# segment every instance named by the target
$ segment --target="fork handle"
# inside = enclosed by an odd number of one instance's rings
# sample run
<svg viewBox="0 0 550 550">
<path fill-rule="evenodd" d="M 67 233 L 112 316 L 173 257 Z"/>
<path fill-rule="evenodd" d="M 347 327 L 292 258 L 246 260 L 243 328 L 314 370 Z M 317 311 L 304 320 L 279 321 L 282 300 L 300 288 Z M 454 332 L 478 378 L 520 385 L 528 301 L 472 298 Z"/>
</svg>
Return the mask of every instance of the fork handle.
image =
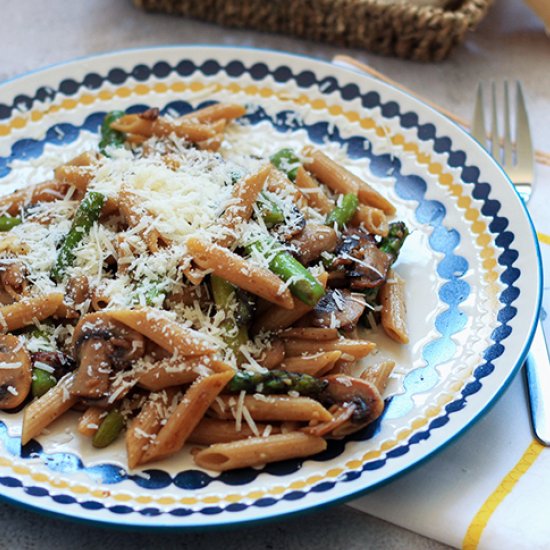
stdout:
<svg viewBox="0 0 550 550">
<path fill-rule="evenodd" d="M 546 446 L 550 446 L 550 359 L 543 328 L 539 319 L 536 328 L 535 333 L 526 362 L 526 369 L 530 403 L 532 423 L 536 437 Z"/>
</svg>

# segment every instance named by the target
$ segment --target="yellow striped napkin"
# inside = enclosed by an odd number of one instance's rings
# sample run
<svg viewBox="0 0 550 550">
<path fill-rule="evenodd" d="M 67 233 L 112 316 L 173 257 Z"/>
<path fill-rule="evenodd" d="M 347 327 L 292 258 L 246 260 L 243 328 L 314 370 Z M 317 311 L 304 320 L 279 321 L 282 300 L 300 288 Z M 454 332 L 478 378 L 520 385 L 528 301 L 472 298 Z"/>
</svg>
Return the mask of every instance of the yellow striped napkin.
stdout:
<svg viewBox="0 0 550 550">
<path fill-rule="evenodd" d="M 389 484 L 351 503 L 351 506 L 398 525 L 455 547 L 469 550 L 480 549 L 550 549 L 550 448 L 545 448 L 533 438 L 529 418 L 524 372 L 521 371 L 510 387 L 492 410 L 462 437 L 420 467 Z M 550 201 L 550 168 L 545 161 L 546 153 L 538 152 L 537 181 L 529 206 L 537 230 L 543 258 L 544 273 L 550 274 L 550 219 L 546 208 Z M 550 275 L 545 276 L 543 309 L 550 312 Z M 550 317 L 544 321 L 545 334 L 550 335 Z"/>
</svg>

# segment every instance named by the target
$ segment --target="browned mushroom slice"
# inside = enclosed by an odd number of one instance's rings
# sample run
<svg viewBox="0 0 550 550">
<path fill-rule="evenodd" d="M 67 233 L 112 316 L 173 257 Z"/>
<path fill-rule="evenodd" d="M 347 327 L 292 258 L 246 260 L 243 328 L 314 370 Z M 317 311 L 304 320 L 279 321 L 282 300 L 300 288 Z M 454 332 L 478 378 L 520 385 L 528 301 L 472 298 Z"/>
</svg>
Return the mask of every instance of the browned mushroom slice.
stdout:
<svg viewBox="0 0 550 550">
<path fill-rule="evenodd" d="M 301 235 L 291 241 L 290 243 L 296 253 L 298 259 L 305 265 L 306 265 L 319 258 L 323 252 L 330 252 L 334 251 L 337 245 L 338 239 L 337 235 L 333 228 L 327 226 L 308 223 Z"/>
<path fill-rule="evenodd" d="M 366 303 L 364 296 L 344 289 L 336 289 L 328 292 L 317 304 L 313 311 L 310 313 L 308 318 L 313 326 L 320 327 L 340 328 L 347 329 L 352 328 L 357 324 L 365 309 Z"/>
<path fill-rule="evenodd" d="M 11 409 L 16 407 L 24 401 L 30 391 L 32 379 L 32 372 L 30 355 L 16 336 L 10 335 L 2 335 L 0 338 L 0 409 Z"/>
<path fill-rule="evenodd" d="M 381 415 L 384 409 L 384 402 L 380 393 L 375 385 L 365 380 L 342 374 L 336 374 L 324 377 L 329 383 L 325 391 L 325 405 L 331 404 L 343 407 L 348 413 L 350 408 L 353 408 L 353 412 L 346 421 L 339 424 L 330 432 L 329 437 L 336 438 L 342 438 L 361 429 L 375 420 Z"/>
<path fill-rule="evenodd" d="M 360 229 L 351 228 L 343 235 L 343 239 L 336 251 L 336 257 L 331 264 L 333 268 L 344 266 L 346 270 L 346 278 L 351 289 L 358 290 L 376 287 L 383 283 L 392 260 L 390 256 L 379 249 L 373 236 Z"/>
<path fill-rule="evenodd" d="M 78 367 L 71 390 L 72 395 L 90 399 L 99 399 L 107 396 L 109 392 L 111 375 L 115 371 L 122 370 L 138 358 L 142 357 L 145 351 L 145 341 L 143 335 L 118 322 L 111 319 L 103 312 L 85 315 L 76 326 L 73 337 L 73 346 L 75 350 L 75 357 Z"/>
</svg>

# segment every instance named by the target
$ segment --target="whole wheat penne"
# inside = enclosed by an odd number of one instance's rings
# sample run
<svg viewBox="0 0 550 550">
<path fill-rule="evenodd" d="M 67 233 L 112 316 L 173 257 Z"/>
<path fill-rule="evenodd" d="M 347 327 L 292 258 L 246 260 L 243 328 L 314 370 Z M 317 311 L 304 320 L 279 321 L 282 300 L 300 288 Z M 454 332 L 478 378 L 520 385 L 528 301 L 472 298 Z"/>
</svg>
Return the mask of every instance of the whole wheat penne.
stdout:
<svg viewBox="0 0 550 550">
<path fill-rule="evenodd" d="M 285 339 L 285 348 L 287 356 L 298 356 L 304 354 L 311 354 L 328 351 L 340 351 L 344 354 L 348 354 L 354 358 L 358 359 L 366 356 L 376 348 L 376 344 L 365 340 L 355 340 L 344 338 L 334 340 L 322 341 L 295 339 Z"/>
<path fill-rule="evenodd" d="M 395 367 L 395 362 L 388 360 L 366 368 L 359 377 L 368 381 L 375 385 L 379 392 L 382 394 L 386 388 L 389 378 Z"/>
<path fill-rule="evenodd" d="M 165 411 L 167 411 L 177 394 L 177 389 L 173 388 L 169 388 L 166 390 L 150 394 L 148 400 L 145 402 L 137 416 L 130 422 L 125 435 L 125 440 L 128 463 L 129 467 L 132 469 L 139 465 L 143 455 L 152 442 L 156 437 L 165 419 Z"/>
<path fill-rule="evenodd" d="M 338 339 L 339 335 L 338 330 L 334 328 L 312 327 L 294 327 L 285 330 L 280 333 L 280 337 L 286 339 L 290 338 L 299 339 L 323 341 Z"/>
<path fill-rule="evenodd" d="M 264 423 L 255 423 L 256 433 L 247 425 L 243 424 L 237 432 L 235 422 L 204 417 L 192 432 L 187 441 L 199 445 L 211 445 L 217 443 L 225 443 L 242 440 L 260 434 L 264 433 L 268 425 Z M 275 426 L 270 426 L 270 434 L 279 433 L 280 429 Z"/>
<path fill-rule="evenodd" d="M 291 309 L 274 306 L 268 309 L 258 316 L 251 331 L 256 334 L 262 331 L 274 331 L 286 328 L 290 326 L 312 310 L 313 308 L 298 299 L 293 299 L 293 306 Z M 328 278 L 327 272 L 323 272 L 316 278 L 325 288 Z"/>
<path fill-rule="evenodd" d="M 406 307 L 404 293 L 404 281 L 390 268 L 386 282 L 382 287 L 379 294 L 382 307 L 380 314 L 382 327 L 387 335 L 392 339 L 400 343 L 405 344 L 409 342 L 406 320 Z"/>
<path fill-rule="evenodd" d="M 85 192 L 87 189 L 90 182 L 93 178 L 94 174 L 90 167 L 86 166 L 69 164 L 65 164 L 55 169 L 54 174 L 56 181 L 62 182 L 74 187 L 80 191 Z"/>
<path fill-rule="evenodd" d="M 195 263 L 203 269 L 207 269 L 235 285 L 284 308 L 289 309 L 293 308 L 294 301 L 289 290 L 285 288 L 281 279 L 267 269 L 255 265 L 245 260 L 241 257 L 227 249 L 198 238 L 192 237 L 187 240 L 187 250 L 193 257 Z"/>
<path fill-rule="evenodd" d="M 169 120 L 163 117 L 153 118 L 145 118 L 137 114 L 128 114 L 111 123 L 111 128 L 118 131 L 129 134 L 134 134 L 148 137 L 153 136 L 162 137 L 167 136 L 173 133 L 182 138 L 185 138 L 193 142 L 200 142 L 214 137 L 216 132 L 211 126 L 190 121 L 185 119 Z"/>
<path fill-rule="evenodd" d="M 220 362 L 211 359 L 208 355 L 196 357 L 184 357 L 176 359 L 171 357 L 163 359 L 154 364 L 151 368 L 140 374 L 138 380 L 138 385 L 143 388 L 153 391 L 158 391 L 168 387 L 192 383 L 200 374 L 204 375 L 215 371 L 217 366 Z"/>
<path fill-rule="evenodd" d="M 270 165 L 266 165 L 257 172 L 240 180 L 233 186 L 232 193 L 233 200 L 231 204 L 224 212 L 219 220 L 219 224 L 223 230 L 224 235 L 218 239 L 215 242 L 221 246 L 228 247 L 232 245 L 237 237 L 235 230 L 237 226 L 249 220 L 252 214 L 254 205 L 263 187 L 267 177 L 271 169 Z"/>
<path fill-rule="evenodd" d="M 227 122 L 223 119 L 221 119 L 211 124 L 212 129 L 216 132 L 213 137 L 203 141 L 196 143 L 197 147 L 202 150 L 217 151 L 221 145 L 223 141 L 224 137 L 224 130 Z"/>
<path fill-rule="evenodd" d="M 307 397 L 294 397 L 274 395 L 270 396 L 249 395 L 244 397 L 243 403 L 254 420 L 265 421 L 322 421 L 329 420 L 333 417 L 319 402 Z M 222 395 L 212 405 L 210 411 L 213 416 L 222 419 L 234 419 L 238 413 L 237 408 L 237 398 L 233 396 Z"/>
<path fill-rule="evenodd" d="M 303 166 L 299 166 L 296 175 L 295 183 L 301 190 L 309 206 L 316 209 L 321 213 L 326 215 L 334 209 L 335 205 L 334 201 L 328 197 L 321 187 L 317 183 L 311 175 L 305 170 Z"/>
<path fill-rule="evenodd" d="M 384 236 L 388 235 L 389 226 L 387 218 L 384 212 L 380 209 L 362 204 L 360 204 L 357 209 L 351 221 L 351 225 L 357 226 L 362 225 L 369 233 Z"/>
<path fill-rule="evenodd" d="M 17 216 L 22 206 L 30 204 L 36 204 L 42 202 L 50 202 L 63 199 L 69 190 L 70 184 L 60 181 L 48 181 L 27 187 L 0 198 L 0 213 L 7 213 L 12 216 Z"/>
<path fill-rule="evenodd" d="M 270 346 L 263 350 L 262 354 L 257 360 L 259 364 L 265 368 L 270 369 L 276 368 L 277 366 L 281 364 L 285 357 L 285 348 L 283 343 L 280 339 L 276 338 L 270 342 Z"/>
<path fill-rule="evenodd" d="M 267 463 L 288 459 L 314 455 L 326 449 L 328 443 L 322 438 L 299 432 L 290 432 L 292 433 L 274 435 L 266 438 L 256 437 L 237 442 L 216 444 L 195 454 L 194 459 L 198 466 L 215 471 L 224 471 L 234 469 L 261 465 Z"/>
<path fill-rule="evenodd" d="M 63 301 L 63 294 L 58 292 L 36 297 L 26 297 L 15 303 L 0 307 L 0 333 L 16 330 L 32 324 L 37 321 L 41 321 L 55 314 Z"/>
<path fill-rule="evenodd" d="M 329 351 L 307 356 L 303 356 L 287 357 L 280 368 L 292 372 L 297 372 L 311 375 L 312 376 L 321 376 L 332 370 L 335 364 L 342 355 L 341 351 Z"/>
<path fill-rule="evenodd" d="M 270 171 L 266 183 L 266 189 L 271 192 L 278 193 L 292 197 L 294 203 L 301 209 L 308 205 L 307 200 L 301 190 L 294 185 L 292 183 L 288 178 L 285 173 L 277 169 L 273 166 L 270 166 Z"/>
<path fill-rule="evenodd" d="M 304 164 L 305 168 L 314 174 L 319 180 L 337 193 L 345 194 L 352 193 L 357 195 L 360 202 L 383 210 L 386 214 L 391 215 L 395 213 L 395 208 L 389 201 L 360 178 L 337 163 L 320 151 L 308 146 L 303 151 L 304 156 L 308 159 Z"/>
<path fill-rule="evenodd" d="M 92 406 L 87 408 L 81 416 L 78 422 L 77 429 L 79 433 L 87 437 L 92 437 L 95 433 L 99 427 L 102 417 L 107 414 L 105 410 L 101 408 Z"/>
<path fill-rule="evenodd" d="M 180 450 L 187 439 L 200 421 L 211 404 L 229 381 L 234 376 L 234 372 L 229 366 L 225 372 L 221 372 L 205 377 L 197 379 L 188 389 L 174 411 L 141 458 L 141 463 L 146 463 L 164 458 Z"/>
<path fill-rule="evenodd" d="M 76 403 L 78 399 L 70 394 L 70 390 L 74 377 L 73 373 L 70 373 L 64 377 L 52 388 L 45 394 L 31 403 L 24 409 L 21 442 L 23 446 L 32 439 L 40 434 L 44 429 Z"/>
<path fill-rule="evenodd" d="M 246 109 L 242 105 L 229 103 L 217 103 L 192 112 L 191 112 L 180 118 L 187 119 L 201 123 L 211 123 L 222 119 L 226 120 L 230 120 L 238 118 L 246 114 Z"/>
<path fill-rule="evenodd" d="M 187 328 L 168 318 L 164 312 L 150 308 L 143 308 L 136 310 L 123 309 L 109 311 L 108 316 L 132 328 L 171 353 L 183 356 L 194 356 L 214 353 L 216 348 L 204 335 L 197 331 Z"/>
<path fill-rule="evenodd" d="M 139 206 L 139 202 L 137 196 L 126 189 L 122 188 L 118 194 L 117 201 L 119 210 L 125 222 L 131 227 L 143 227 L 140 231 L 140 235 L 146 244 L 152 254 L 159 251 L 159 245 L 168 245 L 169 241 L 159 233 L 160 232 L 149 224 L 144 228 L 143 219 L 149 215 Z"/>
</svg>

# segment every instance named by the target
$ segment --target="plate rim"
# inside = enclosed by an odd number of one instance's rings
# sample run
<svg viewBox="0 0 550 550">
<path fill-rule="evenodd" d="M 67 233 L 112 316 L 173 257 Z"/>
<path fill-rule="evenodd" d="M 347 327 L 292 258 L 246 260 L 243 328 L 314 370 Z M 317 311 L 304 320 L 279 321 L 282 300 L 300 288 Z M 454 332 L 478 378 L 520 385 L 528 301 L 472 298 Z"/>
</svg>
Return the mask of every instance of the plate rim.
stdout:
<svg viewBox="0 0 550 550">
<path fill-rule="evenodd" d="M 0 494 L 0 501 L 44 515 L 77 523 L 118 530 L 147 531 L 198 531 L 230 529 L 253 524 L 258 525 L 307 513 L 311 513 L 361 497 L 401 477 L 412 470 L 424 464 L 453 443 L 492 409 L 508 388 L 526 359 L 540 315 L 543 293 L 543 272 L 541 251 L 534 223 L 526 206 L 512 182 L 504 170 L 479 142 L 458 124 L 421 99 L 395 85 L 382 81 L 354 67 L 307 55 L 269 48 L 235 45 L 194 43 L 157 45 L 110 50 L 84 55 L 53 63 L 19 74 L 0 82 L 0 96 L 7 85 L 36 75 L 83 62 L 129 54 L 167 50 L 178 51 L 200 50 L 246 52 L 259 53 L 264 52 L 302 61 L 311 61 L 331 69 L 335 68 L 361 77 L 405 97 L 420 105 L 437 119 L 444 121 L 474 144 L 484 159 L 495 167 L 515 194 L 520 205 L 520 210 L 527 220 L 537 262 L 536 277 L 536 309 L 531 314 L 528 336 L 524 340 L 517 360 L 495 392 L 468 421 L 455 432 L 398 471 L 370 485 L 333 498 L 329 495 L 320 502 L 308 504 L 295 510 L 286 510 L 263 514 L 258 518 L 220 517 L 211 516 L 209 524 L 192 522 L 188 523 L 139 522 L 139 517 L 132 520 L 127 516 L 114 517 L 113 521 L 108 517 L 87 517 L 72 513 L 67 509 L 50 509 L 10 495 Z"/>
</svg>

